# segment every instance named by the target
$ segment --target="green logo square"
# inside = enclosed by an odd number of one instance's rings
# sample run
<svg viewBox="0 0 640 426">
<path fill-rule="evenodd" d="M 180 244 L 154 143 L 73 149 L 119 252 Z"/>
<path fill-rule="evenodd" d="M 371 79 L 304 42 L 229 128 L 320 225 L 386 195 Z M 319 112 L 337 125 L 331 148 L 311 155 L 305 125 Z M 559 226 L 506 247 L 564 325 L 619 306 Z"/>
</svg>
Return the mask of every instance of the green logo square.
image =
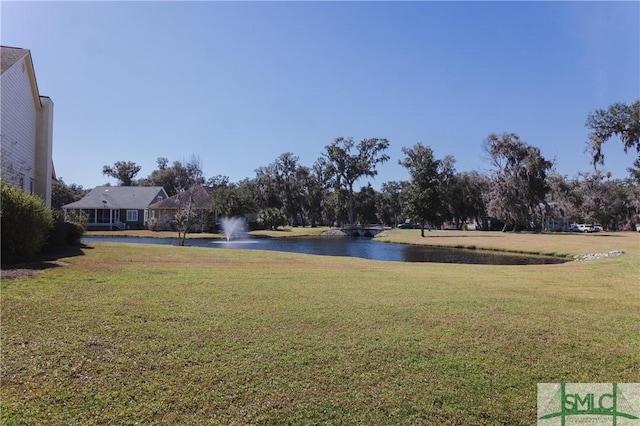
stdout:
<svg viewBox="0 0 640 426">
<path fill-rule="evenodd" d="M 580 425 L 599 426 L 640 426 L 640 383 L 542 383 L 538 384 L 537 403 L 537 425 L 542 426 L 576 426 Z"/>
</svg>

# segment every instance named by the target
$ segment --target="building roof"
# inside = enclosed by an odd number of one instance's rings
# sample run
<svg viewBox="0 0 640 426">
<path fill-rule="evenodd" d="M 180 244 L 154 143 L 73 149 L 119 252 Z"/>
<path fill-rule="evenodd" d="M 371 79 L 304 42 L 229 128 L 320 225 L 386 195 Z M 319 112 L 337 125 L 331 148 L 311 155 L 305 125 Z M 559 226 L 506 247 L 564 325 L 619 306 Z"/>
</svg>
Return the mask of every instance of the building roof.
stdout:
<svg viewBox="0 0 640 426">
<path fill-rule="evenodd" d="M 0 46 L 1 56 L 0 64 L 1 72 L 2 73 L 9 68 L 19 60 L 26 55 L 30 53 L 28 49 L 18 48 L 6 46 Z"/>
<path fill-rule="evenodd" d="M 98 208 L 121 209 L 135 209 L 139 210 L 146 209 L 153 202 L 159 194 L 166 198 L 167 195 L 163 188 L 158 186 L 150 187 L 102 186 L 93 189 L 84 197 L 80 200 L 63 206 L 63 209 L 94 209 Z"/>
<path fill-rule="evenodd" d="M 186 208 L 188 207 L 189 197 L 185 191 L 177 194 L 164 200 L 159 201 L 149 206 L 148 208 L 156 210 L 174 210 Z M 209 195 L 211 188 L 210 188 L 199 185 L 193 187 L 189 190 L 193 195 L 194 208 L 199 209 L 207 209 L 209 206 Z"/>
<path fill-rule="evenodd" d="M 34 101 L 38 102 L 40 107 L 42 107 L 42 98 L 50 98 L 40 95 L 34 69 L 32 58 L 30 52 L 30 50 L 21 48 L 6 46 L 0 46 L 0 56 L 1 70 L 0 74 L 2 74 L 22 58 L 28 56 L 27 68 L 30 75 L 33 80 L 33 83 L 35 87 L 35 91 L 34 95 L 37 99 Z"/>
</svg>

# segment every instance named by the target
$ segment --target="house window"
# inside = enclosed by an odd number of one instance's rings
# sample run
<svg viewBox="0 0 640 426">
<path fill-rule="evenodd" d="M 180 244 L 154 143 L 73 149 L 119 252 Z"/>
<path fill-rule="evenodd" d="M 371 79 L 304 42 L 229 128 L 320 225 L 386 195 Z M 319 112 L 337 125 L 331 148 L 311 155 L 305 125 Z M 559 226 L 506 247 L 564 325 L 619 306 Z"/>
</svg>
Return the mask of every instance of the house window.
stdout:
<svg viewBox="0 0 640 426">
<path fill-rule="evenodd" d="M 34 180 L 35 179 L 31 178 L 29 184 L 29 191 L 32 195 L 34 192 Z"/>
<path fill-rule="evenodd" d="M 138 211 L 136 210 L 127 210 L 126 215 L 127 213 L 127 222 L 137 222 L 138 220 Z"/>
<path fill-rule="evenodd" d="M 102 208 L 104 209 L 98 209 L 96 210 L 96 214 L 95 223 L 106 224 L 110 223 L 111 211 L 110 209 L 106 209 Z"/>
</svg>

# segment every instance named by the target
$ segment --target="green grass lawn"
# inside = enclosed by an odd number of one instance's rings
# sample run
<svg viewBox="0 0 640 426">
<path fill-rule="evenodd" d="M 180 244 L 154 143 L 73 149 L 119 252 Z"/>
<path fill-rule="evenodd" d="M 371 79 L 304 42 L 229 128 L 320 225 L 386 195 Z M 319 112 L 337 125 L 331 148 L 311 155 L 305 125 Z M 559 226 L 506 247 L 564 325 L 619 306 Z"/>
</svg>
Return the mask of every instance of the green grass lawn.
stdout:
<svg viewBox="0 0 640 426">
<path fill-rule="evenodd" d="M 580 235 L 545 235 L 439 231 L 420 239 L 418 230 L 392 231 L 381 240 L 565 254 L 625 250 L 622 256 L 556 265 L 502 266 L 403 263 L 270 252 L 145 245 L 97 243 L 36 276 L 1 281 L 1 403 L 3 424 L 65 425 L 116 424 L 369 424 L 531 425 L 536 421 L 536 384 L 543 382 L 638 382 L 640 377 L 640 235 L 636 233 Z"/>
</svg>

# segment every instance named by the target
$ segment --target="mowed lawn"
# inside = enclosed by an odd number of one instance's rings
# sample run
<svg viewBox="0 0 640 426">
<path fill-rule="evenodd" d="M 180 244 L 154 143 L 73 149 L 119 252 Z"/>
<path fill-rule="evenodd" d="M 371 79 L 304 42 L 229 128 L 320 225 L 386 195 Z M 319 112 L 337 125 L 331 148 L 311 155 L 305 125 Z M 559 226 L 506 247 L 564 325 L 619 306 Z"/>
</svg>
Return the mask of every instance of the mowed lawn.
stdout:
<svg viewBox="0 0 640 426">
<path fill-rule="evenodd" d="M 65 425 L 124 424 L 204 425 L 209 424 L 373 424 L 531 425 L 536 422 L 536 383 L 551 382 L 639 382 L 640 374 L 640 233 L 542 235 L 439 231 L 420 239 L 418 230 L 396 231 L 381 240 L 566 254 L 623 250 L 622 256 L 556 265 L 502 266 L 403 263 L 268 252 L 128 244 L 96 243 L 34 277 L 1 280 L 1 407 L 3 424 Z"/>
</svg>

